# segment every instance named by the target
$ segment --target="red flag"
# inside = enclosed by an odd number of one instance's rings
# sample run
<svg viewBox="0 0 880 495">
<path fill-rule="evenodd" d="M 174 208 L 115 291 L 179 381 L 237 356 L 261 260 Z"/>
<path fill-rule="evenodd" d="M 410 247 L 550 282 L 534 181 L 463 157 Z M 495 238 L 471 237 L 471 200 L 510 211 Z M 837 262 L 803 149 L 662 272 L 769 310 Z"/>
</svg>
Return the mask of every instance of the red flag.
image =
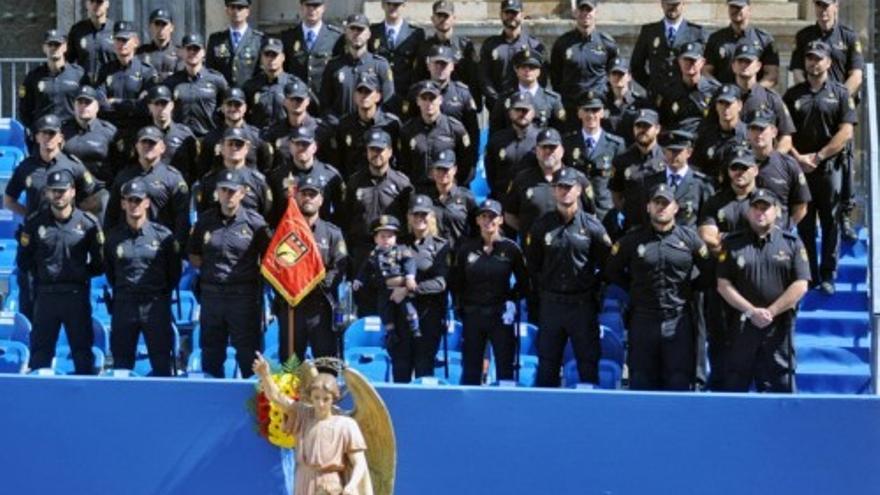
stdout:
<svg viewBox="0 0 880 495">
<path fill-rule="evenodd" d="M 295 306 L 316 286 L 325 278 L 325 271 L 322 259 L 316 244 L 310 227 L 300 211 L 292 195 L 288 200 L 288 206 L 262 259 L 261 270 L 262 274 L 285 299 L 291 307 Z"/>
</svg>

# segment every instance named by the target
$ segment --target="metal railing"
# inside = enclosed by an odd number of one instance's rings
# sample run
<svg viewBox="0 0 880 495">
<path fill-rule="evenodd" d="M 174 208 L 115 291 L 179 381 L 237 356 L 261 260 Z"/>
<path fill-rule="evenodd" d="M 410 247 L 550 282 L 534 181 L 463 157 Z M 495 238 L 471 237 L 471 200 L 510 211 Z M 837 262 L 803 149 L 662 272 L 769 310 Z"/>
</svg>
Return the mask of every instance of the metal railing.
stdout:
<svg viewBox="0 0 880 495">
<path fill-rule="evenodd" d="M 45 58 L 0 58 L 0 118 L 17 118 L 18 93 L 18 89 L 28 72 L 34 68 L 45 62 Z"/>
<path fill-rule="evenodd" d="M 872 338 L 871 343 L 871 375 L 872 393 L 880 395 L 880 341 L 880 284 L 880 228 L 880 139 L 878 139 L 878 121 L 877 94 L 875 80 L 874 63 L 866 64 L 865 75 L 867 122 L 863 122 L 862 132 L 865 136 L 865 140 L 867 164 L 866 171 L 869 178 L 869 192 L 867 214 L 869 230 L 869 285 Z"/>
</svg>

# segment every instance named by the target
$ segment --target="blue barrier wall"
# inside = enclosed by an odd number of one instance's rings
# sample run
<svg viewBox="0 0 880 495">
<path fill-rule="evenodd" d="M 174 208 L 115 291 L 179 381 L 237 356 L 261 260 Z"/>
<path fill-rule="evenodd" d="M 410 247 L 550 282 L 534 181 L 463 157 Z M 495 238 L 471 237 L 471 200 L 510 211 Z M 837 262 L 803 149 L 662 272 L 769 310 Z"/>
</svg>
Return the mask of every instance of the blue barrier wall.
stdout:
<svg viewBox="0 0 880 495">
<path fill-rule="evenodd" d="M 406 387 L 389 385 L 379 387 L 394 419 L 399 449 L 398 494 L 600 494 L 777 493 L 786 494 L 877 493 L 880 477 L 876 464 L 880 447 L 880 399 L 869 397 L 639 394 L 618 392 Z M 183 380 L 0 376 L 0 421 L 3 441 L 0 450 L 0 485 L 3 493 L 48 493 L 203 494 L 284 493 L 281 455 L 256 436 L 244 405 L 253 390 L 251 383 Z"/>
</svg>

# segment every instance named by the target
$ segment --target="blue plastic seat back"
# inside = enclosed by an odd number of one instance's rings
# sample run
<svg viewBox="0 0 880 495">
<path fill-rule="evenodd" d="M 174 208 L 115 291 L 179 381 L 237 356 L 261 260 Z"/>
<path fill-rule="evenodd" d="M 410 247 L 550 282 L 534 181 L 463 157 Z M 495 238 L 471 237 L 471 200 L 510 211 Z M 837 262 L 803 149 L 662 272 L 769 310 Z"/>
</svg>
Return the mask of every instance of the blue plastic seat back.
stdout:
<svg viewBox="0 0 880 495">
<path fill-rule="evenodd" d="M 140 333 L 136 349 L 134 371 L 138 376 L 152 376 L 152 369 L 149 357 L 149 351 L 143 333 Z M 172 352 L 173 356 L 178 356 L 180 351 L 180 335 L 176 326 L 172 324 L 173 339 L 172 342 Z"/>
<path fill-rule="evenodd" d="M 27 346 L 19 342 L 8 340 L 0 340 L 0 373 L 15 374 L 25 373 L 29 360 L 29 350 Z"/>
<path fill-rule="evenodd" d="M 16 148 L 25 152 L 27 151 L 25 128 L 19 121 L 7 118 L 2 118 L 0 121 L 0 145 Z"/>
<path fill-rule="evenodd" d="M 58 374 L 72 374 L 75 369 L 71 349 L 66 345 L 60 345 L 56 347 L 56 353 L 52 367 Z M 94 360 L 93 367 L 96 372 L 102 372 L 106 360 L 104 351 L 96 346 L 92 346 L 92 351 L 94 355 Z"/>
<path fill-rule="evenodd" d="M 346 350 L 361 347 L 376 347 L 380 348 L 384 346 L 384 333 L 379 316 L 368 316 L 354 321 L 345 332 L 344 341 Z"/>
<path fill-rule="evenodd" d="M 524 322 L 520 324 L 519 330 L 520 344 L 520 354 L 528 356 L 537 356 L 537 339 L 538 327 L 530 323 Z"/>
<path fill-rule="evenodd" d="M 462 350 L 462 343 L 463 325 L 459 320 L 454 320 L 449 324 L 447 326 L 448 330 L 446 335 L 447 341 L 447 347 L 450 352 L 460 353 Z"/>
</svg>

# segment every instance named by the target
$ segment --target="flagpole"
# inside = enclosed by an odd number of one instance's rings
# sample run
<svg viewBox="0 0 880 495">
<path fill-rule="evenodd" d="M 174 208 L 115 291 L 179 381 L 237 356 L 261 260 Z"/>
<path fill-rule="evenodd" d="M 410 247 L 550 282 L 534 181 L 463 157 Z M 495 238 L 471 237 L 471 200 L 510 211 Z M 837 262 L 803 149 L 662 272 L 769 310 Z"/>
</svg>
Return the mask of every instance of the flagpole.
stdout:
<svg viewBox="0 0 880 495">
<path fill-rule="evenodd" d="M 287 343 L 288 345 L 287 351 L 288 359 L 293 356 L 294 356 L 295 352 L 294 332 L 295 328 L 294 316 L 294 307 L 287 303 L 287 317 L 288 321 L 286 330 L 288 335 Z"/>
</svg>

